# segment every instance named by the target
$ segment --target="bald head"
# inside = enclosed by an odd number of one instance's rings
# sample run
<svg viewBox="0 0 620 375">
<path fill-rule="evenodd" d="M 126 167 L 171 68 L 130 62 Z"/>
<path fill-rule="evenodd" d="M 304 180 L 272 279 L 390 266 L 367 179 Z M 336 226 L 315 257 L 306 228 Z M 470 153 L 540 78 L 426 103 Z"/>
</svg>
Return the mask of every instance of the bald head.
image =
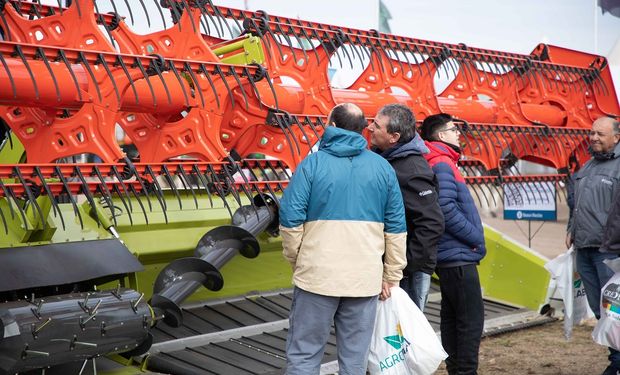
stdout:
<svg viewBox="0 0 620 375">
<path fill-rule="evenodd" d="M 598 153 L 607 153 L 612 152 L 620 140 L 620 122 L 610 117 L 601 117 L 594 121 L 589 137 L 591 150 Z"/>
<path fill-rule="evenodd" d="M 360 134 L 367 125 L 367 121 L 361 109 L 357 105 L 350 103 L 341 103 L 334 107 L 328 116 L 328 125 L 332 125 L 343 129 L 356 132 Z"/>
</svg>

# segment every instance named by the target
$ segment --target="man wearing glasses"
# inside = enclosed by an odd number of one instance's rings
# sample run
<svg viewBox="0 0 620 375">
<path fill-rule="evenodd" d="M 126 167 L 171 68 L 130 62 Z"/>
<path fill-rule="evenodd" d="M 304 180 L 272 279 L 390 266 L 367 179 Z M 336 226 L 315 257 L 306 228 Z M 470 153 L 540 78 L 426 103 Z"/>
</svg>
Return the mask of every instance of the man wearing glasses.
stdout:
<svg viewBox="0 0 620 375">
<path fill-rule="evenodd" d="M 476 374 L 478 366 L 478 353 L 484 322 L 484 310 L 477 265 L 486 253 L 482 223 L 473 199 L 457 166 L 461 154 L 459 138 L 461 133 L 450 115 L 443 113 L 427 117 L 422 124 L 421 135 L 430 151 L 425 156 L 437 176 L 439 184 L 439 203 L 445 219 L 445 231 L 439 242 L 436 272 L 440 279 L 441 301 L 440 325 L 442 344 L 448 355 L 446 366 L 449 374 Z"/>
</svg>

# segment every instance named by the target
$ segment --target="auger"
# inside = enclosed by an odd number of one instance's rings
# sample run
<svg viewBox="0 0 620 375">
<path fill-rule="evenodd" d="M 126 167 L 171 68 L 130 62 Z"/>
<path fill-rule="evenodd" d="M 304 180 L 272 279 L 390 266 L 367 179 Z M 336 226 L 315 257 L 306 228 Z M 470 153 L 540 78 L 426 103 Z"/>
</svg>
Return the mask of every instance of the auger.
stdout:
<svg viewBox="0 0 620 375">
<path fill-rule="evenodd" d="M 464 137 L 462 169 L 481 205 L 495 206 L 503 190 L 526 184 L 535 187 L 513 197 L 532 203 L 546 201 L 549 187 L 561 187 L 567 176 L 588 159 L 587 136 L 593 119 L 620 114 L 610 70 L 605 58 L 542 43 L 527 55 L 418 39 L 212 5 L 210 0 L 118 1 L 73 0 L 52 6 L 30 1 L 1 0 L 0 9 L 0 294 L 6 302 L 0 304 L 0 372 L 9 373 L 38 369 L 120 353 L 128 357 L 145 354 L 152 344 L 155 325 L 182 326 L 185 301 L 241 294 L 260 288 L 283 288 L 289 286 L 289 270 L 279 257 L 277 200 L 298 164 L 319 142 L 331 107 L 342 102 L 357 103 L 369 119 L 385 104 L 397 102 L 412 108 L 419 122 L 432 113 L 452 113 Z M 348 87 L 335 87 L 327 71 L 330 67 L 353 72 L 357 77 Z M 527 175 L 517 169 L 519 159 L 552 168 L 556 173 Z M 436 89 L 435 78 L 450 81 L 443 90 Z M 269 267 L 246 270 L 263 258 Z"/>
</svg>

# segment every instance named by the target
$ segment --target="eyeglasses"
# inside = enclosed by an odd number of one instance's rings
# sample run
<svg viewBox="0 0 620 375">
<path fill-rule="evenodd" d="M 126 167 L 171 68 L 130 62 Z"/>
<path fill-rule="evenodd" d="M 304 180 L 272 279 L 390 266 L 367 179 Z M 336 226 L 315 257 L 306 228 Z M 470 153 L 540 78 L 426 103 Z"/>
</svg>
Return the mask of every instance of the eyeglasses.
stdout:
<svg viewBox="0 0 620 375">
<path fill-rule="evenodd" d="M 455 126 L 453 127 L 447 128 L 443 130 L 438 131 L 441 132 L 446 132 L 451 131 L 456 133 L 460 133 L 461 132 L 459 128 Z"/>
</svg>

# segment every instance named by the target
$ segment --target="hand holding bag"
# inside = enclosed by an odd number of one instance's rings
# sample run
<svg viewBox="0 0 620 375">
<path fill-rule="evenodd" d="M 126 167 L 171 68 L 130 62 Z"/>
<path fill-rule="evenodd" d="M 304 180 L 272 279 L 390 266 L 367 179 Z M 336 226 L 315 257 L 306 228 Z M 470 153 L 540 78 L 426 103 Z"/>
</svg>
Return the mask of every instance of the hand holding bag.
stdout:
<svg viewBox="0 0 620 375">
<path fill-rule="evenodd" d="M 368 370 L 371 375 L 408 375 L 433 374 L 441 363 L 447 356 L 436 334 L 424 315 L 409 297 L 405 291 L 398 287 L 392 287 L 391 292 L 391 297 L 384 301 L 379 301 L 374 331 L 371 346 L 368 365 Z"/>
<path fill-rule="evenodd" d="M 566 341 L 571 339 L 573 326 L 578 324 L 584 319 L 595 317 L 588 304 L 584 286 L 579 275 L 575 270 L 575 266 L 576 262 L 575 257 L 576 255 L 572 247 L 565 253 L 560 255 L 545 264 L 545 268 L 550 272 L 551 276 L 555 281 L 557 290 L 564 302 L 564 330 Z"/>
<path fill-rule="evenodd" d="M 601 295 L 600 306 L 601 316 L 592 334 L 593 339 L 598 344 L 620 350 L 620 257 L 612 260 L 605 260 L 604 263 L 614 271 L 614 274 L 606 284 L 601 291 Z"/>
</svg>

